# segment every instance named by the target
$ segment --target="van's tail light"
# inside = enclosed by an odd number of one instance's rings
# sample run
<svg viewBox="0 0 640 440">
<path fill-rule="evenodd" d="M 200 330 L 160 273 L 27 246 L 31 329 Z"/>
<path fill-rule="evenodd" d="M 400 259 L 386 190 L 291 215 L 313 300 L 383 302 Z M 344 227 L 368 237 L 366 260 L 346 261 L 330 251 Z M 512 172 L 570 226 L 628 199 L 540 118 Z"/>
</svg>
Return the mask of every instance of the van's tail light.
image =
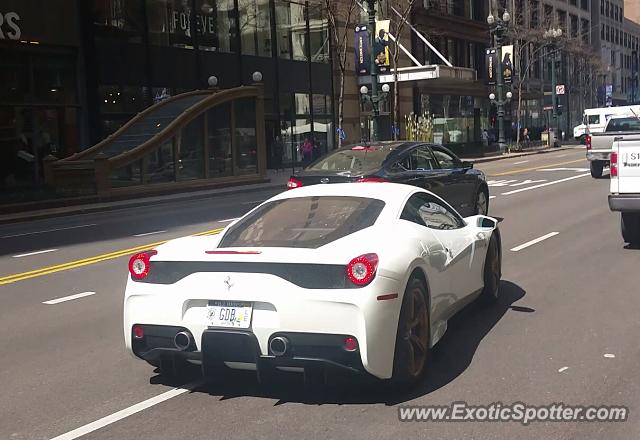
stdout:
<svg viewBox="0 0 640 440">
<path fill-rule="evenodd" d="M 375 276 L 379 260 L 377 254 L 373 253 L 369 253 L 356 257 L 349 262 L 346 269 L 347 275 L 351 282 L 359 286 L 364 286 L 370 283 Z"/>
<path fill-rule="evenodd" d="M 592 149 L 592 140 L 591 135 L 586 135 L 585 138 L 585 143 L 587 151 Z"/>
<path fill-rule="evenodd" d="M 287 184 L 287 188 L 288 190 L 298 188 L 304 186 L 304 183 L 301 181 L 292 177 L 288 180 Z"/>
<path fill-rule="evenodd" d="M 613 152 L 611 153 L 610 162 L 610 176 L 613 177 L 618 177 L 618 154 L 617 152 Z"/>
<path fill-rule="evenodd" d="M 359 179 L 355 182 L 387 182 L 388 180 L 378 177 L 364 177 Z"/>
<path fill-rule="evenodd" d="M 151 266 L 150 260 L 151 256 L 156 255 L 158 251 L 153 250 L 137 254 L 131 257 L 128 265 L 129 271 L 132 277 L 137 280 L 141 280 L 147 277 L 149 273 Z"/>
</svg>

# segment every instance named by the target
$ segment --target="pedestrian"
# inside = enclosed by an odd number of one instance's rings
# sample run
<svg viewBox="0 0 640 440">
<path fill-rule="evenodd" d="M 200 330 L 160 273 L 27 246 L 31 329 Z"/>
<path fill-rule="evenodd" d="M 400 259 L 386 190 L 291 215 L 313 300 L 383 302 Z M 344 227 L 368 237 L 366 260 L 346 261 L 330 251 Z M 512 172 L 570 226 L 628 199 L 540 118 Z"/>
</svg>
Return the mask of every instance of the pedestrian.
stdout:
<svg viewBox="0 0 640 440">
<path fill-rule="evenodd" d="M 528 127 L 525 127 L 523 131 L 523 139 L 525 144 L 527 148 L 530 146 L 530 139 Z"/>
<path fill-rule="evenodd" d="M 489 135 L 487 129 L 483 129 L 482 133 L 482 137 L 483 149 L 486 150 L 488 149 L 489 143 Z"/>
<path fill-rule="evenodd" d="M 305 140 L 301 148 L 303 157 L 303 162 L 304 166 L 305 166 L 311 163 L 312 159 L 313 151 L 313 143 L 308 139 L 310 138 L 305 138 Z"/>
</svg>

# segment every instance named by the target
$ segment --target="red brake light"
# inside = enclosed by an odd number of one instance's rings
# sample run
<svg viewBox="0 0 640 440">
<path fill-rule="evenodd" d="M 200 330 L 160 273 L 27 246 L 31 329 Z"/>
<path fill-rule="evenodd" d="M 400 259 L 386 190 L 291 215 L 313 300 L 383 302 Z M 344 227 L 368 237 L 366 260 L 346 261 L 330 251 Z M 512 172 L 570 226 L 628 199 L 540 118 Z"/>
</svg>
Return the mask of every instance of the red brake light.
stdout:
<svg viewBox="0 0 640 440">
<path fill-rule="evenodd" d="M 144 336 L 144 332 L 143 327 L 137 324 L 133 326 L 132 331 L 133 335 L 135 339 L 142 339 Z"/>
<path fill-rule="evenodd" d="M 149 273 L 151 264 L 150 263 L 150 257 L 157 254 L 157 251 L 153 250 L 134 255 L 130 258 L 128 266 L 131 276 L 135 279 L 139 280 L 143 279 L 147 277 Z"/>
<path fill-rule="evenodd" d="M 347 275 L 351 282 L 359 286 L 364 286 L 370 283 L 375 276 L 378 264 L 378 255 L 374 253 L 369 253 L 356 257 L 349 262 L 346 268 Z"/>
<path fill-rule="evenodd" d="M 350 336 L 348 336 L 344 338 L 343 344 L 344 350 L 351 352 L 355 351 L 358 349 L 358 345 L 357 341 L 354 337 Z"/>
<path fill-rule="evenodd" d="M 288 180 L 287 185 L 288 190 L 298 188 L 304 186 L 304 183 L 299 180 L 292 177 Z"/>
<path fill-rule="evenodd" d="M 610 176 L 613 177 L 618 177 L 618 154 L 617 152 L 613 152 L 611 153 L 610 162 Z"/>
<path fill-rule="evenodd" d="M 587 151 L 592 149 L 592 142 L 591 135 L 586 135 L 585 138 L 585 143 Z"/>
<path fill-rule="evenodd" d="M 356 181 L 357 182 L 359 183 L 364 182 L 387 182 L 387 180 L 383 178 L 375 177 L 364 177 Z"/>
</svg>

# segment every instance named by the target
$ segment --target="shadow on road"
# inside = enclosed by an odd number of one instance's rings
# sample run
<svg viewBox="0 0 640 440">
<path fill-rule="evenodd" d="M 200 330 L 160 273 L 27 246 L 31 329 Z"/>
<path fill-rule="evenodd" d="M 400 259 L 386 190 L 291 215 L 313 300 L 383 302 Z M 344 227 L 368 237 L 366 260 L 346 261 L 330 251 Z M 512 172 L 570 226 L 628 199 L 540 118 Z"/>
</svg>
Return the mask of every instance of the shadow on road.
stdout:
<svg viewBox="0 0 640 440">
<path fill-rule="evenodd" d="M 358 377 L 337 375 L 329 376 L 326 385 L 321 381 L 311 384 L 305 384 L 302 374 L 289 373 L 280 375 L 276 382 L 263 387 L 257 382 L 255 371 L 231 372 L 222 381 L 210 382 L 195 391 L 209 394 L 223 400 L 247 396 L 277 399 L 276 405 L 287 403 L 299 403 L 315 405 L 328 404 L 376 404 L 397 405 L 426 395 L 452 382 L 468 368 L 480 343 L 506 313 L 531 313 L 536 311 L 530 307 L 512 305 L 525 296 L 525 291 L 514 283 L 502 280 L 500 300 L 496 305 L 488 307 L 476 302 L 469 305 L 449 321 L 448 330 L 432 352 L 431 362 L 425 378 L 419 385 L 408 391 L 393 390 L 387 384 Z M 151 383 L 159 383 L 175 386 L 179 383 L 165 379 L 161 374 L 151 379 Z M 189 378 L 194 380 L 200 372 L 195 368 Z"/>
</svg>

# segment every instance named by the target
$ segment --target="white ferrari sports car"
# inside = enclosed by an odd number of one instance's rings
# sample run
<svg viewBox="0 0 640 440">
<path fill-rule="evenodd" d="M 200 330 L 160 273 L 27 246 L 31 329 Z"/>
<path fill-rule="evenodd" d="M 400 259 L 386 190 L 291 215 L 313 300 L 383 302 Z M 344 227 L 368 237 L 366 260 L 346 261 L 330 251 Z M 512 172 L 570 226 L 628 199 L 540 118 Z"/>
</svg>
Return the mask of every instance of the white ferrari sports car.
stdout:
<svg viewBox="0 0 640 440">
<path fill-rule="evenodd" d="M 429 192 L 410 185 L 371 182 L 308 186 L 284 192 L 264 202 L 214 236 L 194 236 L 177 239 L 131 258 L 124 302 L 124 333 L 129 352 L 170 374 L 186 362 L 201 364 L 205 376 L 220 377 L 226 368 L 256 370 L 261 381 L 277 370 L 315 372 L 333 368 L 406 383 L 418 380 L 427 367 L 428 350 L 444 335 L 449 317 L 477 296 L 490 303 L 497 300 L 501 269 L 501 242 L 496 220 L 485 216 L 461 217 L 447 202 Z"/>
</svg>

